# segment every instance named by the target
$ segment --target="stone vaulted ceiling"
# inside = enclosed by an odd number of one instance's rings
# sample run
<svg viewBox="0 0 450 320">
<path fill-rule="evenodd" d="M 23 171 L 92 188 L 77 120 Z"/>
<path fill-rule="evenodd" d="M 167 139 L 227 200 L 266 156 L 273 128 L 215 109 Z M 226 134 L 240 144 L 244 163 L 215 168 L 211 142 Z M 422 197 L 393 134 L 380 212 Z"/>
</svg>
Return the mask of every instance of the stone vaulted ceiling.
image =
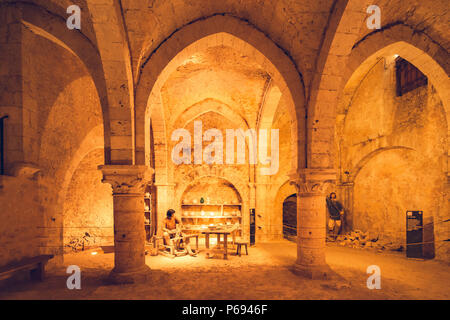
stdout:
<svg viewBox="0 0 450 320">
<path fill-rule="evenodd" d="M 333 4 L 333 0 L 300 1 L 296 0 L 226 0 L 222 1 L 210 0 L 181 0 L 169 1 L 155 0 L 141 1 L 123 0 L 122 7 L 131 50 L 133 70 L 138 70 L 139 66 L 163 40 L 170 36 L 174 31 L 195 20 L 218 14 L 225 14 L 238 17 L 254 25 L 290 54 L 304 77 L 308 79 L 313 72 L 316 54 L 320 47 L 321 39 Z"/>
<path fill-rule="evenodd" d="M 134 80 L 137 81 L 139 68 L 156 48 L 177 30 L 194 21 L 218 14 L 224 14 L 237 17 L 255 26 L 281 47 L 294 61 L 303 78 L 307 91 L 316 67 L 318 53 L 336 0 L 218 0 L 120 0 L 118 5 L 123 21 L 130 52 Z M 352 1 L 358 12 L 365 12 L 367 5 L 374 4 L 381 8 L 381 22 L 383 27 L 395 23 L 407 24 L 416 30 L 423 31 L 447 50 L 449 45 L 446 33 L 448 29 L 448 0 L 425 1 L 417 0 L 406 1 L 400 0 L 381 0 L 367 1 Z M 70 4 L 78 4 L 82 12 L 82 33 L 93 43 L 97 42 L 92 20 L 94 15 L 89 9 L 88 3 L 92 2 L 99 6 L 110 6 L 109 0 L 96 0 L 92 1 L 82 0 L 22 0 L 21 3 L 36 4 L 65 19 L 68 15 L 65 11 Z M 358 41 L 373 31 L 365 27 L 365 23 L 361 20 Z M 110 17 L 104 16 L 101 21 L 112 21 Z M 355 11 L 355 18 L 359 20 L 360 16 Z M 2 2 L 17 2 L 12 0 L 3 0 Z"/>
<path fill-rule="evenodd" d="M 448 39 L 448 29 L 449 23 L 448 19 L 449 7 L 449 0 L 435 0 L 431 1 L 415 0 L 404 1 L 378 0 L 372 3 L 380 7 L 381 15 L 381 22 L 383 26 L 399 23 L 405 24 L 410 26 L 414 29 L 425 33 L 439 43 L 448 50 L 450 46 Z M 374 31 L 363 27 L 361 30 L 361 38 Z"/>
<path fill-rule="evenodd" d="M 214 100 L 226 105 L 253 127 L 255 127 L 256 116 L 262 101 L 265 89 L 270 77 L 262 68 L 248 57 L 231 48 L 223 46 L 219 47 L 211 47 L 206 50 L 193 55 L 179 66 L 170 76 L 164 85 L 161 92 L 163 102 L 172 123 L 178 116 L 188 108 L 196 104 L 209 100 Z M 207 111 L 209 103 L 203 103 L 203 107 L 199 109 L 199 113 Z"/>
</svg>

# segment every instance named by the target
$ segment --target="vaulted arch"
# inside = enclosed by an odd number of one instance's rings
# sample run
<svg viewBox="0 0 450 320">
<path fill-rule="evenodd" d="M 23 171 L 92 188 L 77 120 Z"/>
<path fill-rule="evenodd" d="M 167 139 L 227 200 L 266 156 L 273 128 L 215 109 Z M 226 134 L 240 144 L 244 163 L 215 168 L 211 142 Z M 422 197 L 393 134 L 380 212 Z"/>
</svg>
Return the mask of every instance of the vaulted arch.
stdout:
<svg viewBox="0 0 450 320">
<path fill-rule="evenodd" d="M 15 4 L 15 10 L 19 11 L 20 22 L 27 28 L 35 34 L 44 38 L 67 50 L 82 62 L 93 81 L 97 92 L 102 110 L 103 126 L 104 130 L 103 134 L 104 138 L 105 154 L 105 159 L 109 159 L 110 134 L 109 115 L 109 109 L 106 85 L 101 59 L 95 43 L 88 37 L 79 30 L 68 30 L 64 19 L 42 7 L 33 4 L 25 3 Z M 4 6 L 8 6 L 7 2 Z"/>
<path fill-rule="evenodd" d="M 430 80 L 437 90 L 446 110 L 448 124 L 450 82 L 448 78 L 450 68 L 448 52 L 426 34 L 401 23 L 390 25 L 370 33 L 357 42 L 357 38 L 362 25 L 365 21 L 365 12 L 360 9 L 367 7 L 365 0 L 341 1 L 341 5 L 336 11 L 343 10 L 341 14 L 336 13 L 335 24 L 337 25 L 335 31 L 329 30 L 328 50 L 321 52 L 318 65 L 318 73 L 311 86 L 311 93 L 308 104 L 308 164 L 315 166 L 332 166 L 334 154 L 332 144 L 334 137 L 334 127 L 338 103 L 346 90 L 354 90 L 357 85 L 369 68 L 381 57 L 391 57 L 397 54 L 410 62 L 423 72 Z M 321 144 L 328 141 L 328 154 L 324 154 L 319 151 Z M 330 159 L 324 161 L 325 157 Z"/>
<path fill-rule="evenodd" d="M 151 121 L 154 132 L 155 145 L 166 145 L 167 137 L 166 127 L 163 107 L 161 101 L 160 90 L 165 81 L 174 69 L 193 54 L 208 47 L 222 45 L 234 48 L 252 58 L 266 70 L 277 85 L 282 94 L 286 94 L 289 98 L 289 109 L 293 119 L 292 130 L 293 134 L 292 167 L 295 169 L 304 165 L 303 156 L 299 156 L 299 146 L 304 143 L 304 130 L 303 121 L 297 119 L 304 119 L 304 88 L 301 80 L 301 76 L 288 56 L 274 43 L 259 31 L 243 21 L 233 17 L 220 15 L 207 18 L 188 25 L 174 33 L 159 46 L 142 65 L 137 87 L 136 96 L 136 163 L 140 164 L 148 163 L 150 152 L 148 139 Z M 161 164 L 163 172 L 168 158 L 167 150 L 163 149 L 156 163 Z"/>
<path fill-rule="evenodd" d="M 218 114 L 230 120 L 239 125 L 240 128 L 247 129 L 249 128 L 249 125 L 245 119 L 238 114 L 232 109 L 228 106 L 220 101 L 209 99 L 208 98 L 208 102 L 213 102 L 219 105 L 217 108 L 209 108 L 205 110 L 202 104 L 205 100 L 197 103 L 189 107 L 180 114 L 174 116 L 175 119 L 173 123 L 178 126 L 185 127 L 187 123 L 191 122 L 194 119 L 199 117 L 199 116 L 208 112 L 213 112 Z"/>
</svg>

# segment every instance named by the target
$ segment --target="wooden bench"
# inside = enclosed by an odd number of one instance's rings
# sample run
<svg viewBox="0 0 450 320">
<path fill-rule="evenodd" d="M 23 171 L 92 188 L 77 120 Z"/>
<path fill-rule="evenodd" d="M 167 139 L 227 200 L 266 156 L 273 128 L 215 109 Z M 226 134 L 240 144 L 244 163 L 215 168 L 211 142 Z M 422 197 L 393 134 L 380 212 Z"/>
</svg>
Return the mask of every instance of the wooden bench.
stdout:
<svg viewBox="0 0 450 320">
<path fill-rule="evenodd" d="M 45 277 L 45 266 L 48 261 L 53 258 L 53 255 L 42 255 L 34 257 L 22 259 L 23 260 L 0 267 L 0 281 L 12 277 L 16 273 L 20 271 L 29 270 L 30 274 L 32 280 L 36 280 L 43 281 Z"/>
</svg>

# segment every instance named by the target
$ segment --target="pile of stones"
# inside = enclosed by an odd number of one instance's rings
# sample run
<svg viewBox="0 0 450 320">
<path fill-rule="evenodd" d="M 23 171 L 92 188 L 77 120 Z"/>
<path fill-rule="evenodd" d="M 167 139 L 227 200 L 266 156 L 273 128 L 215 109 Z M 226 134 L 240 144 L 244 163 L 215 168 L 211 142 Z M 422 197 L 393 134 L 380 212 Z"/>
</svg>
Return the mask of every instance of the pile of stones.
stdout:
<svg viewBox="0 0 450 320">
<path fill-rule="evenodd" d="M 334 242 L 341 246 L 362 249 L 375 249 L 379 251 L 387 250 L 394 251 L 403 251 L 404 249 L 403 245 L 387 240 L 381 239 L 379 235 L 373 235 L 368 232 L 364 232 L 359 230 L 355 230 L 342 235 L 338 235 L 335 240 L 333 237 L 328 237 L 328 241 Z"/>
<path fill-rule="evenodd" d="M 84 236 L 83 236 L 79 238 L 74 238 L 65 245 L 66 248 L 70 248 L 73 252 L 84 251 L 87 246 L 88 248 L 92 241 L 91 235 L 89 233 L 85 232 Z M 64 251 L 67 253 L 68 249 Z"/>
</svg>

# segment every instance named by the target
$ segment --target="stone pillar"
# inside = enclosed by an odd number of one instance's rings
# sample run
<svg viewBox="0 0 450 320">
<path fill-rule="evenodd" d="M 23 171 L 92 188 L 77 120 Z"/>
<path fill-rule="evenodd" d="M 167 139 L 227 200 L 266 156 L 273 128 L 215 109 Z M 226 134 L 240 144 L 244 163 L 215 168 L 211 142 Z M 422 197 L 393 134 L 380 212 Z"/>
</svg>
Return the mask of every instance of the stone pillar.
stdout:
<svg viewBox="0 0 450 320">
<path fill-rule="evenodd" d="M 262 178 L 264 179 L 259 179 L 265 182 L 258 182 L 255 184 L 256 204 L 256 214 L 255 218 L 256 226 L 256 242 L 262 242 L 266 241 L 271 240 L 271 231 L 269 203 L 270 199 L 269 198 L 271 185 L 268 183 L 266 178 Z"/>
<path fill-rule="evenodd" d="M 144 279 L 148 273 L 149 268 L 145 263 L 145 254 L 144 203 L 144 194 L 146 185 L 151 181 L 152 169 L 146 166 L 140 165 L 103 165 L 99 167 L 103 174 L 103 178 L 102 182 L 111 184 L 113 191 L 114 231 L 115 258 L 114 263 L 114 267 L 108 279 L 114 283 L 133 283 Z"/>
<path fill-rule="evenodd" d="M 325 261 L 326 221 L 326 187 L 328 183 L 332 183 L 335 178 L 335 171 L 331 169 L 303 169 L 290 175 L 291 183 L 295 185 L 297 189 L 297 260 L 294 266 L 294 273 L 313 279 L 330 279 L 333 273 Z"/>
<path fill-rule="evenodd" d="M 243 238 L 248 241 L 250 241 L 250 211 L 251 209 L 255 209 L 256 214 L 257 212 L 257 202 L 256 197 L 257 193 L 256 188 L 257 188 L 256 183 L 252 182 L 249 182 L 248 187 L 248 200 L 249 206 L 247 207 L 243 204 L 245 204 L 245 200 L 243 198 L 243 203 L 242 212 L 243 216 L 242 218 Z M 255 229 L 256 234 L 255 233 L 255 237 L 256 235 L 258 231 L 256 230 Z"/>
<path fill-rule="evenodd" d="M 256 183 L 252 182 L 249 182 L 248 186 L 249 188 L 249 204 L 250 208 L 256 208 Z"/>
</svg>

